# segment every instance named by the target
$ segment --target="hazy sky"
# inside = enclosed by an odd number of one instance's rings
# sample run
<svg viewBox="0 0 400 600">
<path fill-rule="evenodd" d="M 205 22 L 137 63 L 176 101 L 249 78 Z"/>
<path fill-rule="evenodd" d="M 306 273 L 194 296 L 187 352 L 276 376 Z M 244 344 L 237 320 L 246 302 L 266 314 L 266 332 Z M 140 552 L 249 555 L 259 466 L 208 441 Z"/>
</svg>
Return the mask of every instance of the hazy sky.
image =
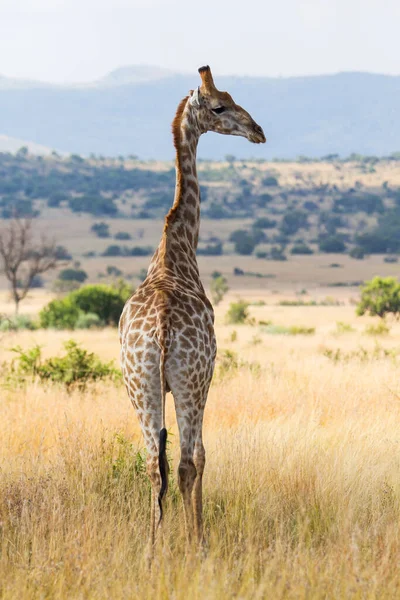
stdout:
<svg viewBox="0 0 400 600">
<path fill-rule="evenodd" d="M 280 76 L 327 73 L 354 70 L 400 74 L 400 0 L 14 0 L 0 0 L 0 75 L 63 82 L 93 80 L 120 66 L 132 64 L 154 64 L 180 71 L 194 71 L 202 64 L 209 63 L 216 74 L 261 75 Z"/>
</svg>

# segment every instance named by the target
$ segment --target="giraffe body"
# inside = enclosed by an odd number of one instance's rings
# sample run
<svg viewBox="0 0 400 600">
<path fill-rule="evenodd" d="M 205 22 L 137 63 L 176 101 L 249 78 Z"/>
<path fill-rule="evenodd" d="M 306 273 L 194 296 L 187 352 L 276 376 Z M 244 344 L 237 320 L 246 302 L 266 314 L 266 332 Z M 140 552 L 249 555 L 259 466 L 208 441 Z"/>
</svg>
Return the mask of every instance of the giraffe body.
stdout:
<svg viewBox="0 0 400 600">
<path fill-rule="evenodd" d="M 200 196 L 196 170 L 196 150 L 200 135 L 210 130 L 237 135 L 245 135 L 249 140 L 257 143 L 265 141 L 263 132 L 246 111 L 234 103 L 229 94 L 216 90 L 208 66 L 199 69 L 203 82 L 201 87 L 180 102 L 173 124 L 177 177 L 174 203 L 166 218 L 162 238 L 152 260 L 145 280 L 126 304 L 120 320 L 121 362 L 125 384 L 139 420 L 148 453 L 147 470 L 152 485 L 150 545 L 154 545 L 157 525 L 162 518 L 162 502 L 167 482 L 168 466 L 165 451 L 165 395 L 168 390 L 173 393 L 180 439 L 181 458 L 178 470 L 178 482 L 183 499 L 186 531 L 188 542 L 195 536 L 200 541 L 202 537 L 202 479 L 205 463 L 205 452 L 202 439 L 203 414 L 214 369 L 216 350 L 213 309 L 206 295 L 200 279 L 196 256 L 200 219 Z M 221 101 L 225 114 L 221 114 Z"/>
</svg>

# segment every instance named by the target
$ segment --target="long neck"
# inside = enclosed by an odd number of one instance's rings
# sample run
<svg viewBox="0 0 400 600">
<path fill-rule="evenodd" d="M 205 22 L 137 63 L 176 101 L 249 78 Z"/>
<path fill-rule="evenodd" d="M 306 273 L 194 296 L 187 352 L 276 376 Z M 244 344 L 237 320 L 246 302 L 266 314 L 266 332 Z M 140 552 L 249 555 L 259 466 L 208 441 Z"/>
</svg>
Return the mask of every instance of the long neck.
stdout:
<svg viewBox="0 0 400 600">
<path fill-rule="evenodd" d="M 154 257 L 149 270 L 149 275 L 153 267 L 161 266 L 173 275 L 199 284 L 202 290 L 200 281 L 196 257 L 196 250 L 198 242 L 200 221 L 200 195 L 196 167 L 196 152 L 200 133 L 192 107 L 186 97 L 179 106 L 173 125 L 174 142 L 176 150 L 176 186 L 173 206 L 166 217 L 162 239 Z"/>
<path fill-rule="evenodd" d="M 174 203 L 166 218 L 164 232 L 167 237 L 168 242 L 174 244 L 177 239 L 195 253 L 198 241 L 200 221 L 200 195 L 196 167 L 196 155 L 198 142 L 200 134 L 192 108 L 189 102 L 185 98 L 182 114 L 179 114 L 179 108 L 173 124 L 174 141 L 176 152 L 176 183 Z"/>
</svg>

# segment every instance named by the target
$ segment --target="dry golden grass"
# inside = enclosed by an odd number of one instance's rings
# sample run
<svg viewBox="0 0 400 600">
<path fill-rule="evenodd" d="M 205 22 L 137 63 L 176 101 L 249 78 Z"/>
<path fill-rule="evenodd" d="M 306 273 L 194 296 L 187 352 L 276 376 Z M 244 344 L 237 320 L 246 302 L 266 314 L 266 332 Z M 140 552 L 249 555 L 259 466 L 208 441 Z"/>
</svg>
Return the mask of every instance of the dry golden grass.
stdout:
<svg viewBox="0 0 400 600">
<path fill-rule="evenodd" d="M 377 341 L 363 333 L 367 319 L 356 319 L 353 307 L 251 307 L 252 316 L 279 324 L 316 326 L 315 336 L 268 335 L 253 327 L 223 325 L 226 302 L 217 311 L 219 347 L 236 351 L 243 361 L 260 363 L 260 369 L 244 367 L 224 375 L 218 370 L 211 391 L 205 417 L 206 472 L 205 477 L 205 523 L 207 546 L 202 557 L 185 556 L 182 509 L 174 480 L 170 489 L 164 533 L 164 545 L 150 574 L 144 567 L 149 511 L 148 487 L 136 452 L 143 446 L 135 416 L 123 388 L 103 384 L 69 394 L 55 386 L 44 387 L 34 382 L 24 390 L 3 390 L 0 405 L 0 599 L 123 598 L 208 599 L 237 598 L 299 599 L 400 598 L 400 535 L 400 387 L 396 362 L 392 357 L 334 362 L 323 355 L 324 348 L 339 348 L 348 353 L 362 346 L 372 351 Z M 42 343 L 46 354 L 54 354 L 72 334 L 40 331 L 4 335 L 1 339 L 0 361 L 10 359 L 9 346 Z M 107 359 L 118 356 L 118 342 L 115 330 L 76 332 L 72 336 Z M 171 399 L 167 399 L 173 471 L 178 463 L 178 443 Z M 400 328 L 396 326 L 378 342 L 387 349 L 400 347 Z M 357 331 L 339 335 L 336 331 L 336 321 L 350 322 Z M 234 330 L 238 333 L 236 341 L 230 342 Z"/>
</svg>

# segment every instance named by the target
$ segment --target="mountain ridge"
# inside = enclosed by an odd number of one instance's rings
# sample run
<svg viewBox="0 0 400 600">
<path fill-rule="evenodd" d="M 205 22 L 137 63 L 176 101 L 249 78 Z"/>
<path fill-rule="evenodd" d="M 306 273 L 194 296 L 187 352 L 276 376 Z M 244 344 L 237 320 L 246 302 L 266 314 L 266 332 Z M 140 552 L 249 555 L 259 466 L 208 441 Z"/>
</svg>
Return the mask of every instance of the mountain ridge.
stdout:
<svg viewBox="0 0 400 600">
<path fill-rule="evenodd" d="M 217 87 L 229 91 L 237 102 L 246 108 L 263 127 L 267 137 L 267 144 L 257 147 L 242 139 L 209 134 L 203 137 L 199 146 L 199 158 L 218 159 L 229 153 L 245 158 L 294 158 L 299 155 L 318 156 L 334 153 L 344 156 L 354 152 L 373 155 L 387 155 L 400 149 L 400 76 L 357 72 L 282 78 L 243 76 L 216 76 Z M 136 154 L 145 159 L 153 158 L 170 159 L 173 155 L 170 131 L 170 124 L 179 101 L 199 82 L 197 73 L 190 75 L 162 69 L 158 67 L 133 65 L 116 69 L 93 83 L 62 86 L 28 82 L 25 88 L 17 85 L 5 87 L 4 78 L 0 77 L 0 133 L 10 137 L 30 140 L 36 144 L 68 153 L 116 155 Z"/>
</svg>

